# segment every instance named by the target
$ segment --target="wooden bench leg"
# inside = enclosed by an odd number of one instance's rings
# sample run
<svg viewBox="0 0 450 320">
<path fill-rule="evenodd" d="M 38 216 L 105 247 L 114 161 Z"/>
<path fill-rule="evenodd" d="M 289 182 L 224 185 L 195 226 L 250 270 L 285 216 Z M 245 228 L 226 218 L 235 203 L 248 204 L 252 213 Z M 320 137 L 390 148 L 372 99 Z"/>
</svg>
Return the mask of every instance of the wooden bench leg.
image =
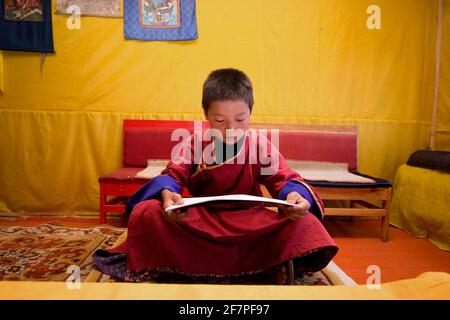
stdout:
<svg viewBox="0 0 450 320">
<path fill-rule="evenodd" d="M 383 216 L 381 220 L 381 234 L 380 238 L 383 242 L 387 242 L 388 240 L 388 234 L 389 222 L 386 216 Z"/>
<path fill-rule="evenodd" d="M 350 216 L 348 217 L 350 222 L 354 223 L 356 221 L 356 217 L 354 216 Z M 350 208 L 355 208 L 356 201 L 352 200 L 350 200 Z"/>
<path fill-rule="evenodd" d="M 391 187 L 390 189 L 389 187 L 387 200 L 383 200 L 382 205 L 383 203 L 383 208 L 386 211 L 385 216 L 382 217 L 381 222 L 381 237 L 380 237 L 383 242 L 387 242 L 388 241 L 389 221 L 390 203 L 391 199 Z"/>
<path fill-rule="evenodd" d="M 294 269 L 293 260 L 289 260 L 288 262 L 287 260 L 287 266 L 286 264 L 287 270 L 286 269 L 287 274 L 287 278 L 286 285 L 292 285 L 294 284 L 295 276 Z"/>
<path fill-rule="evenodd" d="M 102 224 L 106 224 L 107 220 L 106 214 L 107 216 L 107 214 L 105 206 L 106 204 L 106 194 L 105 196 L 101 183 L 100 186 L 100 191 L 99 210 L 99 223 Z"/>
</svg>

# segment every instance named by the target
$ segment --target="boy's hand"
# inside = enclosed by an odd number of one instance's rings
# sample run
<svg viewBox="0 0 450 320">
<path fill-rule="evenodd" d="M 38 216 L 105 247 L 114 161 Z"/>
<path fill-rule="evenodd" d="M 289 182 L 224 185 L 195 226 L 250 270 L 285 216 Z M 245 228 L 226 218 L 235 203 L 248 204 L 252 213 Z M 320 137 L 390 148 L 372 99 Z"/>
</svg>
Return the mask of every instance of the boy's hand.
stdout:
<svg viewBox="0 0 450 320">
<path fill-rule="evenodd" d="M 175 192 L 173 192 L 167 189 L 165 189 L 161 192 L 161 196 L 163 205 L 163 217 L 168 221 L 174 222 L 179 221 L 185 217 L 186 213 L 184 212 L 182 213 L 180 209 L 175 210 L 171 210 L 167 212 L 164 210 L 168 207 L 174 205 L 180 205 L 184 203 L 184 202 L 181 195 Z"/>
<path fill-rule="evenodd" d="M 286 201 L 290 203 L 296 204 L 296 206 L 286 206 L 280 205 L 279 208 L 282 213 L 289 219 L 293 220 L 297 220 L 301 218 L 307 214 L 310 207 L 310 206 L 309 202 L 305 199 L 297 192 L 292 192 L 287 195 Z"/>
</svg>

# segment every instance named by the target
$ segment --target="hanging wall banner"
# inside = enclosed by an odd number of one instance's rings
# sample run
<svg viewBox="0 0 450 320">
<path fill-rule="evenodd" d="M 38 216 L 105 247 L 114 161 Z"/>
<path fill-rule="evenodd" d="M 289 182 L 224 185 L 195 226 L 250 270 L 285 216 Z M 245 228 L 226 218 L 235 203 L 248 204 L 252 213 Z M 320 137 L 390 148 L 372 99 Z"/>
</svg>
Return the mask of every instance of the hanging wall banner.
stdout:
<svg viewBox="0 0 450 320">
<path fill-rule="evenodd" d="M 54 52 L 53 43 L 51 5 L 51 0 L 30 0 L 26 1 L 14 0 L 0 0 L 0 49 L 9 50 L 47 52 Z"/>
<path fill-rule="evenodd" d="M 195 0 L 124 0 L 124 30 L 126 39 L 149 40 L 194 40 L 198 38 L 197 31 Z"/>
<path fill-rule="evenodd" d="M 17 21 L 43 21 L 43 0 L 18 1 L 10 0 L 6 0 L 4 8 L 5 10 L 4 17 L 6 20 Z"/>
<path fill-rule="evenodd" d="M 73 14 L 73 6 L 77 6 L 80 10 L 80 14 L 83 16 L 91 16 L 114 17 L 121 17 L 120 8 L 120 0 L 57 0 L 56 14 Z"/>
</svg>

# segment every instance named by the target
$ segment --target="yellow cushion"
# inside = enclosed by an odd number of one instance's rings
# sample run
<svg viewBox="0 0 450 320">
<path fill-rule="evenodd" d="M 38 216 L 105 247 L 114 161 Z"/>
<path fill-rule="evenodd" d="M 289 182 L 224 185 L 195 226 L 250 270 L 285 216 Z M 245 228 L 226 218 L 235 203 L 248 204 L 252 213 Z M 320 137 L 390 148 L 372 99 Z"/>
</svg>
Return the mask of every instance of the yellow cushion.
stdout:
<svg viewBox="0 0 450 320">
<path fill-rule="evenodd" d="M 391 206 L 390 223 L 419 237 L 427 238 L 441 249 L 450 251 L 450 173 L 410 166 L 405 164 L 400 167 L 397 172 L 394 183 L 393 197 Z"/>
</svg>

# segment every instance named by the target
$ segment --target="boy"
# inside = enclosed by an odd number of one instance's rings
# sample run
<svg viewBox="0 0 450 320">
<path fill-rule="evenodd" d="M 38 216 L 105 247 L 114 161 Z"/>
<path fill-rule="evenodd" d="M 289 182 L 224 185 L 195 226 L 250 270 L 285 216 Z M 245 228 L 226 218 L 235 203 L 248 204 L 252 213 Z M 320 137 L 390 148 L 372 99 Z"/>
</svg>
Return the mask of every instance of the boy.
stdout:
<svg viewBox="0 0 450 320">
<path fill-rule="evenodd" d="M 188 141 L 185 149 L 178 159 L 172 159 L 160 176 L 154 178 L 131 197 L 127 205 L 127 212 L 131 214 L 129 220 L 127 241 L 118 247 L 109 251 L 99 250 L 94 254 L 94 261 L 101 271 L 121 280 L 138 282 L 158 279 L 161 275 L 174 273 L 195 276 L 225 277 L 283 270 L 280 266 L 292 259 L 297 272 L 315 272 L 325 267 L 337 252 L 337 247 L 320 222 L 323 216 L 323 205 L 316 193 L 303 180 L 298 173 L 290 168 L 275 146 L 261 135 L 252 135 L 248 128 L 253 105 L 253 89 L 249 78 L 241 71 L 234 69 L 219 69 L 210 74 L 204 84 L 202 103 L 204 114 L 215 134 L 213 139 L 208 140 L 201 136 L 201 151 L 195 150 L 194 135 Z M 265 186 L 272 196 L 296 204 L 292 207 L 279 206 L 279 214 L 264 207 L 240 207 L 232 209 L 224 207 L 188 207 L 185 212 L 163 210 L 174 204 L 182 204 L 181 189 L 186 186 L 193 196 L 210 196 L 228 194 L 245 194 L 262 196 L 260 185 Z M 282 272 L 276 272 L 276 283 L 282 284 L 286 279 Z"/>
</svg>

